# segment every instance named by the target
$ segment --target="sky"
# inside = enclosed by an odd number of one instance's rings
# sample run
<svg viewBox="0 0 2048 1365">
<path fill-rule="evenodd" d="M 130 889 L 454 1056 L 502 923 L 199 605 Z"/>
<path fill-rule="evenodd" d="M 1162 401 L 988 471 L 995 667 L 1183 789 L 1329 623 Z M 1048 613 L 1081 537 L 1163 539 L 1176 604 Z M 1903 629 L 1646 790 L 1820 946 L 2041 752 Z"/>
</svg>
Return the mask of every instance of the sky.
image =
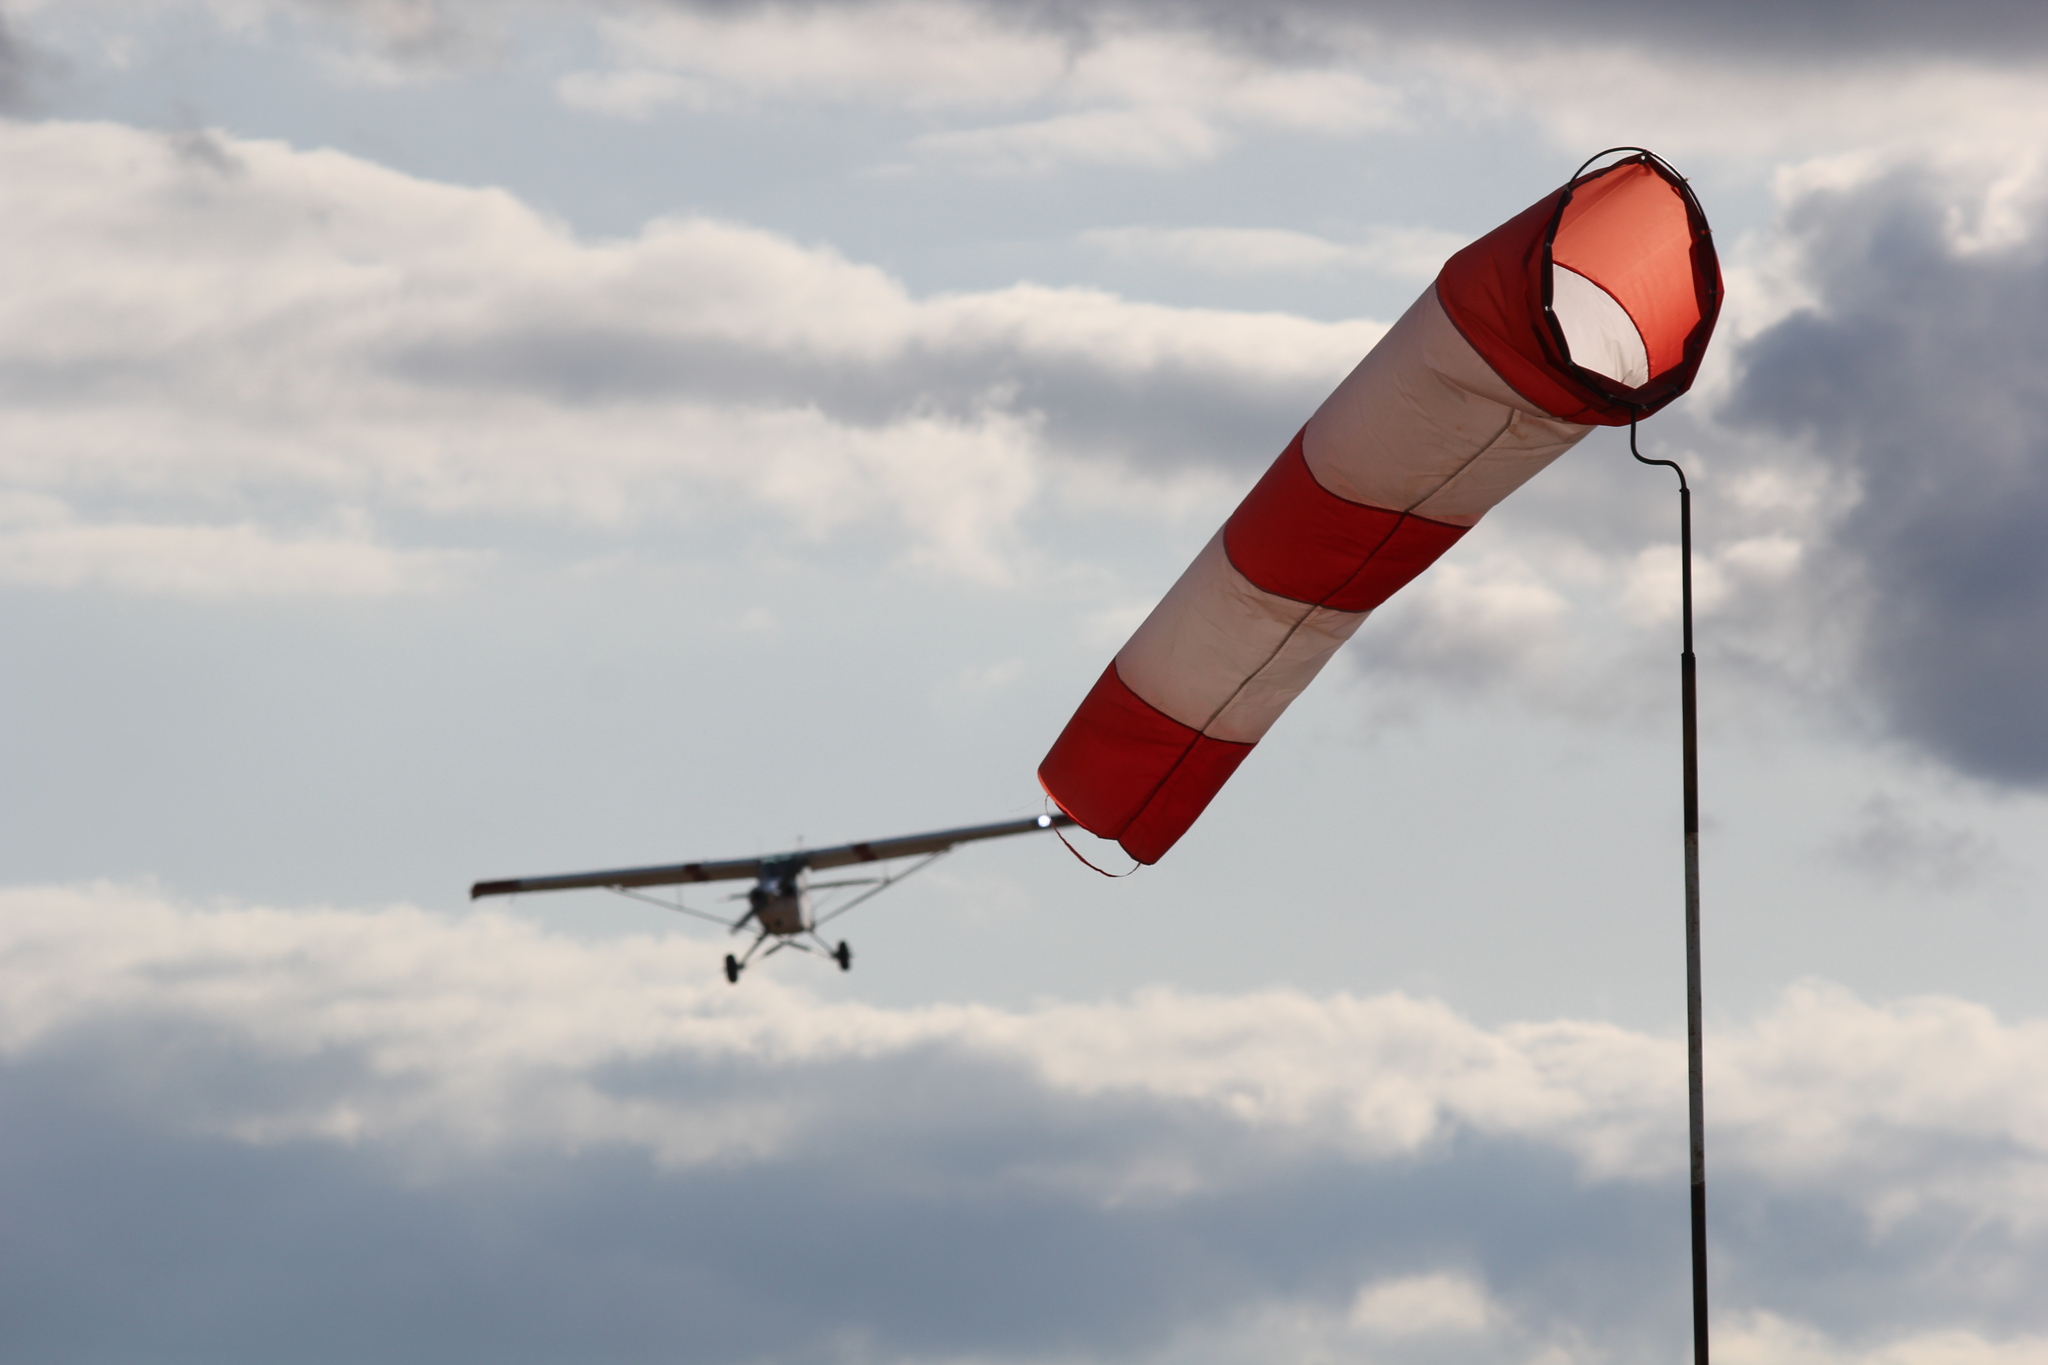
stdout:
<svg viewBox="0 0 2048 1365">
<path fill-rule="evenodd" d="M 1038 814 L 1037 762 L 1109 657 L 1308 415 L 1456 251 L 1616 144 L 1652 147 L 1692 178 L 1727 269 L 1727 307 L 1697 388 L 1642 428 L 1646 453 L 1683 460 L 1697 494 L 1709 1171 L 1717 1354 L 1734 1365 L 2029 1365 L 2048 1360 L 2048 921 L 2036 891 L 2048 869 L 2048 546 L 2048 381 L 2048 15 L 2032 4 L 1107 3 L 846 0 L 0 0 L 0 1185 L 0 1351 L 19 1362 L 714 1362 L 1579 1365 L 1673 1357 L 1688 1348 L 1674 484 L 1597 430 L 1372 617 L 1164 861 L 1106 881 L 1042 836 L 964 848 L 842 921 L 854 970 L 784 954 L 726 985 L 722 930 L 595 892 L 469 903 L 473 880 L 750 854 Z"/>
</svg>

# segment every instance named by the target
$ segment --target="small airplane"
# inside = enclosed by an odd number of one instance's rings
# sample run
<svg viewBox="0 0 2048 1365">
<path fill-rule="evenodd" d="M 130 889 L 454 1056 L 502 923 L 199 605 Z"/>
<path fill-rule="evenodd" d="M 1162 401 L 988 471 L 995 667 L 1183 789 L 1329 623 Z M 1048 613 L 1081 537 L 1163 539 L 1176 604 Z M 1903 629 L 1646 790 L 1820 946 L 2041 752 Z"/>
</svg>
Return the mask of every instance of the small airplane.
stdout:
<svg viewBox="0 0 2048 1365">
<path fill-rule="evenodd" d="M 789 948 L 830 958 L 850 971 L 852 952 L 845 940 L 832 947 L 818 934 L 819 927 L 925 867 L 963 843 L 1070 826 L 1075 822 L 1062 812 L 1025 819 L 866 842 L 723 861 L 654 866 L 539 877 L 476 882 L 470 898 L 594 887 L 723 925 L 735 934 L 753 922 L 758 933 L 744 954 L 725 956 L 725 976 L 733 984 L 764 943 L 775 940 L 762 957 Z M 749 908 L 735 920 L 641 893 L 640 888 L 754 878 L 756 885 L 727 899 L 746 899 Z M 812 882 L 810 872 L 911 857 L 919 860 L 906 868 L 876 876 Z M 866 888 L 819 915 L 810 901 L 813 892 Z"/>
</svg>

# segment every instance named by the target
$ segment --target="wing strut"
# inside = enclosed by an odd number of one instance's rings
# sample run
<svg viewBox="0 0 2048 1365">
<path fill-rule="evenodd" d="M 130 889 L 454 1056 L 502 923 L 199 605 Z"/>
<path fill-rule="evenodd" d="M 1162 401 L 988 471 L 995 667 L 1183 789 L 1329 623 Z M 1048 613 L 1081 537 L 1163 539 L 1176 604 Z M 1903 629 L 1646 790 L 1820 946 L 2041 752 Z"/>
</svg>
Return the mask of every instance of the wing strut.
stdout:
<svg viewBox="0 0 2048 1365">
<path fill-rule="evenodd" d="M 602 888 L 620 896 L 715 923 L 728 928 L 737 929 L 738 924 L 714 913 L 703 911 L 674 902 L 665 901 L 621 886 L 607 886 Z"/>
<path fill-rule="evenodd" d="M 902 871 L 880 878 L 867 890 L 815 920 L 811 926 L 814 931 L 826 923 L 861 904 L 891 886 L 930 865 L 950 852 L 950 847 L 929 854 Z"/>
</svg>

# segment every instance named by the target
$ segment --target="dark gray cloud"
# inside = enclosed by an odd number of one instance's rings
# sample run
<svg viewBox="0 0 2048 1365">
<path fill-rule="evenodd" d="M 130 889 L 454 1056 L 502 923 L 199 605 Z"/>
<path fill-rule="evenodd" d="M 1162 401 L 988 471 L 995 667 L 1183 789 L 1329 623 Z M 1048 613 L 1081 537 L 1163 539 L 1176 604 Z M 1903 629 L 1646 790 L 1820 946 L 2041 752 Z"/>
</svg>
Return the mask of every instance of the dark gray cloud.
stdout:
<svg viewBox="0 0 2048 1365">
<path fill-rule="evenodd" d="M 382 1146 L 295 1142 L 256 1146 L 190 1135 L 127 1087 L 140 1051 L 159 1074 L 273 1094 L 306 1089 L 332 1061 L 278 1067 L 225 1041 L 155 1028 L 145 1040 L 123 1029 L 0 1074 L 8 1152 L 0 1183 L 9 1216 L 0 1232 L 0 1308 L 11 1359 L 27 1361 L 443 1361 L 453 1356 L 519 1361 L 1130 1358 L 1274 1297 L 1318 1303 L 1339 1316 L 1362 1280 L 1456 1268 L 1483 1273 L 1500 1299 L 1537 1317 L 1595 1324 L 1602 1339 L 1644 1343 L 1678 1330 L 1682 1245 L 1668 1234 L 1677 1200 L 1631 1186 L 1581 1187 L 1563 1155 L 1522 1144 L 1469 1142 L 1430 1162 L 1356 1163 L 1323 1154 L 1286 1160 L 1215 1116 L 1157 1101 L 1064 1098 L 988 1061 L 939 1050 L 765 1075 L 708 1066 L 615 1070 L 605 1085 L 707 1104 L 747 1089 L 827 1109 L 830 1133 L 771 1163 L 663 1170 L 633 1148 L 470 1157 L 424 1174 Z M 1061 1176 L 1138 1156 L 1193 1153 L 1233 1172 L 1220 1187 L 1117 1206 Z"/>
<path fill-rule="evenodd" d="M 1532 40 L 1553 43 L 1616 42 L 1635 43 L 1682 42 L 1690 48 L 1810 59 L 1890 53 L 1917 56 L 1938 53 L 2004 58 L 2048 50 L 2048 11 L 2022 0 L 1970 0 L 1937 8 L 1901 0 L 1822 0 L 1793 6 L 1765 0 L 1720 0 L 1713 4 L 1647 5 L 1619 0 L 1544 0 L 1536 5 L 1505 0 L 1154 0 L 1097 5 L 1074 0 L 988 0 L 985 7 L 1030 26 L 1068 32 L 1080 40 L 1110 24 L 1139 20 L 1203 27 L 1250 47 L 1290 56 L 1315 49 L 1318 34 L 1333 24 L 1364 25 L 1395 36 Z M 729 13 L 761 7 L 753 0 L 656 0 L 673 7 Z M 836 0 L 859 5 L 872 0 Z"/>
<path fill-rule="evenodd" d="M 346 1043 L 292 1056 L 172 1013 L 113 1010 L 1 1068 L 0 1327 L 8 1359 L 27 1362 L 438 1362 L 460 1357 L 525 1362 L 1136 1359 L 1230 1327 L 1264 1302 L 1309 1305 L 1339 1320 L 1360 1283 L 1447 1270 L 1477 1277 L 1519 1325 L 1465 1345 L 1519 1360 L 1544 1341 L 1587 1341 L 1620 1358 L 1650 1358 L 1685 1340 L 1683 1188 L 1679 1181 L 1589 1180 L 1553 1145 L 1464 1131 L 1418 1155 L 1364 1160 L 1232 1121 L 1216 1108 L 1122 1090 L 1077 1095 L 983 1051 L 928 1043 L 817 1062 L 679 1055 L 598 1065 L 584 1077 L 602 1096 L 710 1115 L 736 1100 L 807 1113 L 800 1138 L 769 1158 L 663 1165 L 637 1144 L 609 1141 L 439 1151 L 401 1139 L 237 1141 L 207 1133 L 208 1120 L 390 1090 L 390 1071 Z M 1790 1186 L 1745 1172 L 1715 1183 L 1719 1283 L 1726 1308 L 1776 1311 L 1852 1342 L 1962 1321 L 1998 1332 L 2048 1327 L 2048 1311 L 2025 1290 L 2048 1266 L 2048 1247 L 1958 1208 L 1907 1214 L 1876 1234 L 1847 1189 Z M 1902 1130 L 1873 1138 L 1919 1170 L 2007 1168 L 2027 1157 L 2008 1142 Z M 1130 1197 L 1105 1197 L 1103 1174 L 1149 1165 L 1201 1172 L 1200 1179 Z M 1394 1341 L 1379 1359 L 1436 1359 L 1447 1343 Z"/>
<path fill-rule="evenodd" d="M 713 978 L 716 947 L 681 940 L 580 943 L 489 914 L 446 920 L 413 912 L 192 911 L 106 887 L 10 890 L 0 920 L 0 1035 L 0 1352 L 11 1362 L 443 1361 L 1236 1360 L 1359 1356 L 1389 1362 L 1655 1357 L 1685 1339 L 1687 1281 L 1679 1051 L 1674 1043 L 1594 1025 L 1536 1024 L 1489 1032 L 1418 999 L 1149 995 L 1121 1004 L 897 1011 L 818 1000 L 767 976 L 734 993 Z M 1939 1331 L 2000 1337 L 2048 1329 L 2037 1113 L 2026 1084 L 2042 1065 L 2039 1032 L 1950 999 L 1879 1008 L 1808 986 L 1752 1027 L 1716 1037 L 1714 1208 L 1719 1303 L 1736 1319 L 1762 1309 L 1849 1347 Z"/>
<path fill-rule="evenodd" d="M 393 374 L 430 384 L 543 394 L 569 404 L 671 399 L 767 408 L 811 407 L 852 426 L 880 426 L 923 415 L 968 420 L 989 411 L 1028 415 L 1041 423 L 1049 447 L 1062 453 L 1109 456 L 1170 472 L 1197 463 L 1258 470 L 1276 455 L 1341 375 L 1307 375 L 1288 385 L 1222 366 L 1165 363 L 1144 371 L 1116 371 L 1095 356 L 1050 354 L 994 339 L 963 338 L 940 345 L 915 344 L 875 360 L 815 357 L 785 348 L 719 339 L 664 336 L 652 330 L 545 325 L 475 338 L 454 337 L 406 346 L 387 361 Z"/>
<path fill-rule="evenodd" d="M 1828 56 L 1886 51 L 2008 53 L 2016 46 L 2037 50 L 2048 45 L 2048 13 L 2021 0 L 1982 0 L 1934 9 L 1900 0 L 1820 0 L 1812 4 L 1786 5 L 1764 0 L 1719 0 L 1712 4 L 1642 5 L 1620 0 L 1549 0 L 1533 5 L 1507 0 L 1387 0 L 1361 5 L 1338 0 L 1282 0 L 1245 9 L 1222 0 L 1196 0 L 1188 9 L 1211 17 L 1225 31 L 1234 24 L 1256 25 L 1261 9 L 1275 18 L 1306 17 L 1364 22 L 1407 33 L 1513 35 L 1551 43 L 1680 41 L 1720 50 Z"/>
<path fill-rule="evenodd" d="M 4 13 L 0 13 L 0 115 L 14 115 L 34 112 L 41 104 L 49 88 L 62 74 L 62 63 L 50 54 L 24 38 Z"/>
<path fill-rule="evenodd" d="M 1878 795 L 1863 802 L 1853 825 L 1836 840 L 1832 852 L 1845 865 L 1869 878 L 1879 886 L 1953 890 L 1981 881 L 2003 862 L 1995 844 L 1975 831 L 1926 818 L 1896 798 Z"/>
<path fill-rule="evenodd" d="M 981 0 L 978 6 L 1026 29 L 1063 34 L 1079 49 L 1108 31 L 1133 25 L 1205 29 L 1238 46 L 1282 59 L 1314 58 L 1325 51 L 1333 29 L 1361 27 L 1395 38 L 1565 43 L 1680 44 L 1686 50 L 1748 55 L 1770 61 L 1942 55 L 2021 61 L 2048 50 L 2048 12 L 2026 0 L 1964 0 L 1937 7 L 1900 0 L 1819 0 L 1794 6 L 1765 0 L 1719 0 L 1712 4 L 1648 5 L 1620 0 L 1368 0 L 1119 0 L 1105 5 L 1076 0 Z M 500 8 L 450 0 L 393 6 L 378 0 L 300 0 L 299 9 L 358 24 L 390 61 L 437 64 L 501 55 L 504 23 Z M 645 6 L 733 16 L 769 7 L 769 0 L 644 0 Z M 778 0 L 772 7 L 784 11 L 873 8 L 884 0 Z"/>
<path fill-rule="evenodd" d="M 2048 713 L 2040 704 L 2048 668 L 2048 441 L 2040 416 L 2048 407 L 2048 377 L 2039 360 L 2048 344 L 2048 239 L 2037 216 L 2025 240 L 1964 252 L 1951 241 L 1960 206 L 1954 186 L 1930 172 L 1899 171 L 1871 184 L 1812 193 L 1791 209 L 1788 224 L 1820 301 L 1756 337 L 1741 356 L 1744 378 L 1731 406 L 1736 420 L 1810 440 L 1861 489 L 1861 499 L 1837 528 L 1832 554 L 1850 557 L 1870 589 L 1854 676 L 1899 735 L 1966 773 L 2003 783 L 2048 782 Z"/>
<path fill-rule="evenodd" d="M 277 7 L 319 20 L 340 21 L 367 35 L 378 56 L 395 66 L 431 69 L 495 62 L 504 55 L 504 33 L 512 6 L 472 4 L 465 0 L 313 0 L 283 0 Z"/>
</svg>

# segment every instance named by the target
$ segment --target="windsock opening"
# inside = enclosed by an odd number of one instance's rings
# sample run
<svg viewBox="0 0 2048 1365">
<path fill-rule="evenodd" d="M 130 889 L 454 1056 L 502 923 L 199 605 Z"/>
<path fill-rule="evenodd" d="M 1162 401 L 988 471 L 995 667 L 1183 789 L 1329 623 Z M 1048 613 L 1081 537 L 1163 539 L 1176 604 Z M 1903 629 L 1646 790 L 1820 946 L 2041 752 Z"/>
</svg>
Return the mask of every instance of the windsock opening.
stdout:
<svg viewBox="0 0 2048 1365">
<path fill-rule="evenodd" d="M 1635 154 L 1579 177 L 1451 258 L 1437 280 L 1438 298 L 1463 335 L 1517 392 L 1554 418 L 1590 424 L 1621 425 L 1654 412 L 1690 388 L 1706 349 L 1722 299 L 1718 264 L 1704 215 L 1685 180 L 1653 154 L 1632 148 Z"/>
<path fill-rule="evenodd" d="M 1696 243 L 1683 180 L 1669 179 L 1646 159 L 1631 159 L 1565 190 L 1550 248 L 1551 312 L 1567 360 L 1634 391 L 1686 365 L 1687 343 L 1708 315 L 1709 301 L 1702 299 L 1692 257 Z"/>
</svg>

